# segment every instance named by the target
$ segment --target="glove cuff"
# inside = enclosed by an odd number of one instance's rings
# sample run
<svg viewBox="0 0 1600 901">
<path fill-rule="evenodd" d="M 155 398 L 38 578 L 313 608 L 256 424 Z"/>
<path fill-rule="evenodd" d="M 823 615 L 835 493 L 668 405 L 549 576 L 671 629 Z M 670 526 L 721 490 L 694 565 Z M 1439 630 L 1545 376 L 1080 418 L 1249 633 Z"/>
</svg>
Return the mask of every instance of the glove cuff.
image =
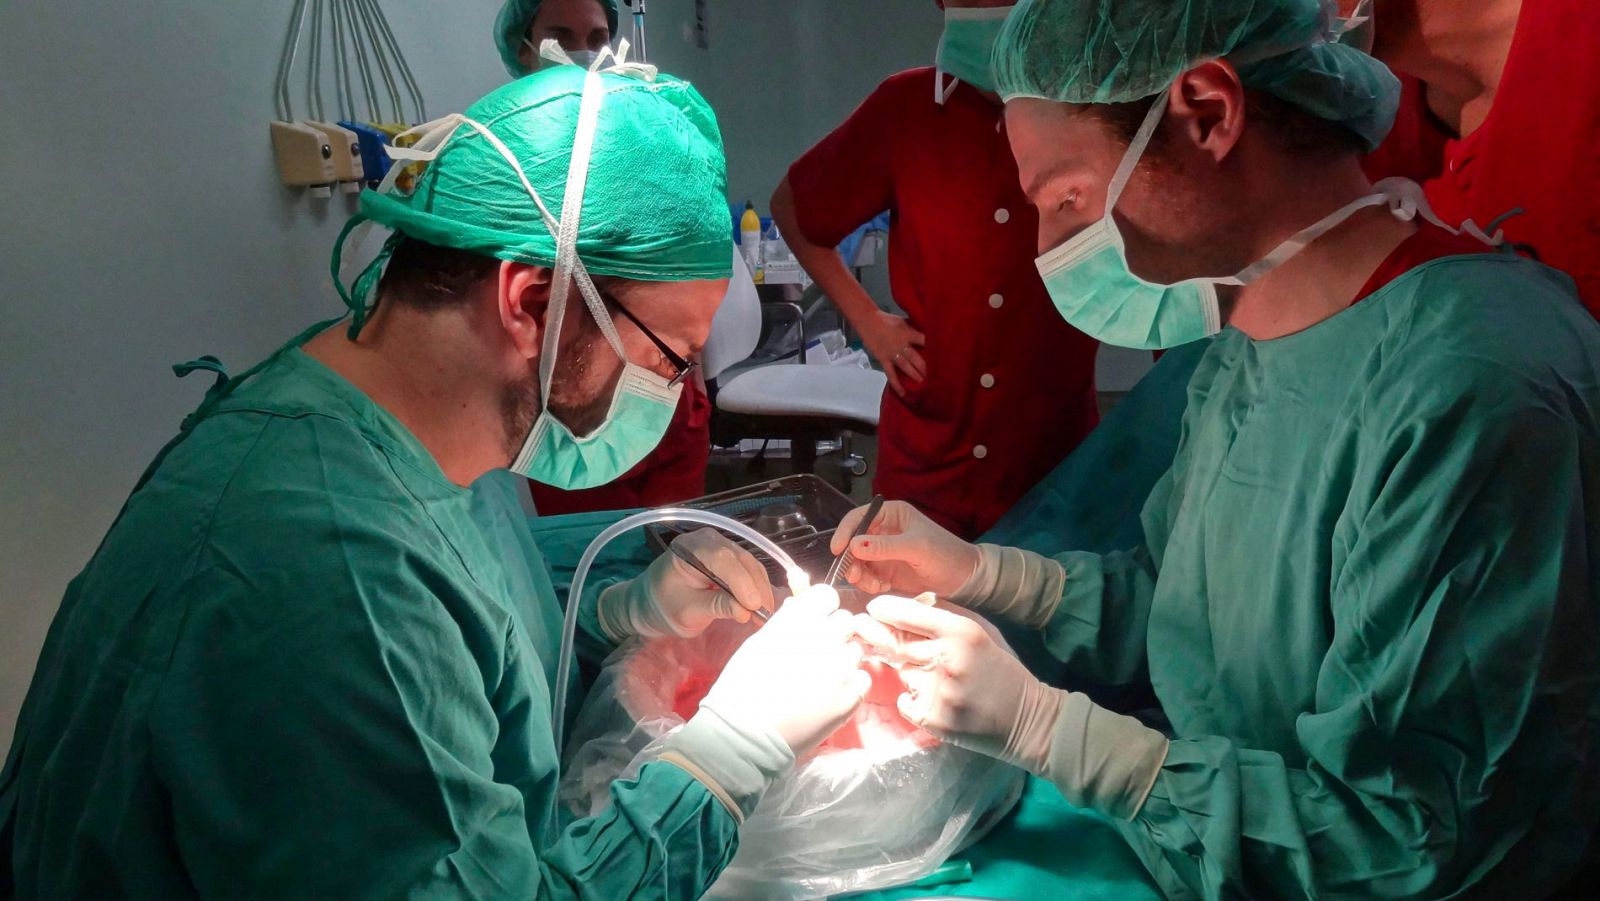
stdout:
<svg viewBox="0 0 1600 901">
<path fill-rule="evenodd" d="M 1067 800 L 1079 806 L 1094 808 L 1114 818 L 1132 820 L 1146 800 L 1165 762 L 1169 742 L 1165 736 L 1134 719 L 1102 708 L 1080 693 L 1058 692 L 1062 696 L 1051 736 L 1046 771 L 1038 774 L 1055 783 Z"/>
<path fill-rule="evenodd" d="M 650 595 L 646 576 L 641 576 L 620 582 L 604 590 L 597 599 L 596 612 L 598 623 L 606 638 L 614 644 L 620 644 L 631 637 L 658 638 L 677 634 Z"/>
<path fill-rule="evenodd" d="M 1052 559 L 1021 549 L 991 544 L 979 544 L 978 549 L 978 564 L 971 577 L 950 599 L 953 603 L 999 616 L 1035 629 L 1043 628 L 1050 620 L 1060 603 L 1066 575 L 1061 565 Z"/>
<path fill-rule="evenodd" d="M 785 741 L 776 733 L 742 727 L 702 704 L 699 711 L 681 728 L 665 741 L 662 760 L 677 764 L 708 788 L 740 823 L 753 811 L 768 788 L 794 764 L 795 757 Z"/>
<path fill-rule="evenodd" d="M 1066 692 L 1046 686 L 1037 680 L 1030 678 L 1023 690 L 1012 730 L 1000 755 L 1001 759 L 1041 776 L 1048 770 L 1053 733 Z"/>
</svg>

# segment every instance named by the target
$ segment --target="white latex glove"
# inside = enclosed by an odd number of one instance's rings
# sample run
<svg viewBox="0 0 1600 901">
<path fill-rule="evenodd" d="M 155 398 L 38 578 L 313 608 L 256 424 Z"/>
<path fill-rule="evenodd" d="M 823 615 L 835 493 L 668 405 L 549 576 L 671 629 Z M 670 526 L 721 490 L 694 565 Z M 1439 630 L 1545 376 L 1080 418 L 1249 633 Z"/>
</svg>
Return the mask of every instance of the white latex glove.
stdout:
<svg viewBox="0 0 1600 901">
<path fill-rule="evenodd" d="M 607 637 L 618 643 L 632 636 L 651 638 L 670 636 L 696 637 L 719 618 L 747 622 L 755 609 L 774 610 L 774 595 L 766 571 L 755 557 L 714 529 L 706 528 L 677 537 L 673 544 L 684 549 L 735 591 L 733 598 L 672 552 L 663 553 L 638 577 L 615 585 L 603 592 L 598 603 L 599 622 Z"/>
<path fill-rule="evenodd" d="M 976 620 L 903 597 L 884 596 L 869 602 L 866 614 L 879 625 L 858 622 L 859 637 L 875 652 L 897 665 L 906 690 L 896 702 L 903 717 L 946 741 L 1020 766 L 1055 783 L 1069 801 L 1122 818 L 1134 817 L 1160 772 L 1169 744 L 1164 736 L 1133 719 L 1100 708 L 1084 695 L 1044 686 Z"/>
<path fill-rule="evenodd" d="M 854 534 L 867 508 L 858 508 L 845 516 L 833 536 L 831 550 L 836 556 L 844 551 L 847 538 L 853 560 L 843 577 L 868 594 L 891 592 L 910 595 L 930 590 L 941 597 L 955 594 L 975 573 L 979 560 L 977 547 L 957 537 L 902 500 L 883 503 L 879 514 L 864 535 Z"/>
<path fill-rule="evenodd" d="M 841 726 L 855 710 L 871 685 L 870 675 L 860 668 L 864 649 L 855 640 L 855 620 L 848 612 L 839 610 L 838 594 L 819 584 L 786 601 L 768 622 L 737 650 L 700 704 L 737 727 L 776 733 L 798 757 L 814 748 Z"/>
<path fill-rule="evenodd" d="M 860 668 L 863 648 L 853 640 L 855 620 L 839 608 L 837 592 L 820 585 L 788 600 L 732 657 L 690 721 L 667 738 L 661 759 L 685 769 L 719 798 L 740 823 L 754 811 L 765 791 L 803 755 L 840 727 L 854 711 L 870 687 L 870 676 Z"/>
<path fill-rule="evenodd" d="M 1050 732 L 1061 704 L 1057 694 L 1034 678 L 1017 658 L 1000 646 L 983 626 L 972 618 L 904 597 L 881 596 L 867 604 L 867 615 L 876 625 L 858 621 L 857 631 L 868 647 L 898 666 L 907 691 L 896 702 L 903 717 L 943 740 L 1042 773 L 1050 751 Z"/>
</svg>

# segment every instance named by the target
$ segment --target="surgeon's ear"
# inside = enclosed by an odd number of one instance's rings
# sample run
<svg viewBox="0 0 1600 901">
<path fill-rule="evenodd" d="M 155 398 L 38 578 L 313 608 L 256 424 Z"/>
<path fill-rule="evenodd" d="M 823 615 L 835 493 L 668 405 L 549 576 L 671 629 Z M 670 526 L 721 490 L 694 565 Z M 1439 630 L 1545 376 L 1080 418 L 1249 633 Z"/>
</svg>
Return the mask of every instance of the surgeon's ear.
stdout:
<svg viewBox="0 0 1600 901">
<path fill-rule="evenodd" d="M 553 275 L 552 268 L 502 260 L 498 273 L 496 304 L 502 326 L 518 354 L 526 359 L 535 359 L 541 350 Z"/>
<path fill-rule="evenodd" d="M 1198 65 L 1181 76 L 1169 90 L 1168 127 L 1174 137 L 1215 161 L 1223 160 L 1239 141 L 1245 120 L 1245 91 L 1236 69 L 1227 61 L 1213 60 Z"/>
</svg>

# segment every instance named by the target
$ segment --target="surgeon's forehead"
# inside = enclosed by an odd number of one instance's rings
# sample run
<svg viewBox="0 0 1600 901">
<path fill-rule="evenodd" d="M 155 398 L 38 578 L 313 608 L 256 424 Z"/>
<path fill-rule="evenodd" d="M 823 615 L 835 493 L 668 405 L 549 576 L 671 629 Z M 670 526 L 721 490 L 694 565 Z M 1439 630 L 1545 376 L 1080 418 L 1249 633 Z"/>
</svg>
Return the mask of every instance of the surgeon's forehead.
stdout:
<svg viewBox="0 0 1600 901">
<path fill-rule="evenodd" d="M 600 0 L 543 0 L 530 25 L 537 24 L 548 27 L 557 26 L 572 27 L 572 26 L 608 28 L 608 23 L 605 11 Z"/>
<path fill-rule="evenodd" d="M 1031 98 L 1020 98 L 1007 103 L 1005 112 L 1007 129 L 1018 165 L 1022 188 L 1030 198 L 1047 183 L 1062 174 L 1093 173 L 1099 161 L 1104 159 L 1114 140 L 1097 116 L 1084 107 Z"/>
</svg>

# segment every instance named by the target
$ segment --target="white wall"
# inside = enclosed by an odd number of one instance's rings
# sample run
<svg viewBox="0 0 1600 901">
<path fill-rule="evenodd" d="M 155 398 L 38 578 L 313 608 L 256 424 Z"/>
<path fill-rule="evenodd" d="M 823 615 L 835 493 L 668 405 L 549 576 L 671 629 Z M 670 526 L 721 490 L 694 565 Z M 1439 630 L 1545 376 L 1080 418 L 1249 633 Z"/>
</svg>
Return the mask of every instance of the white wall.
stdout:
<svg viewBox="0 0 1600 901">
<path fill-rule="evenodd" d="M 174 380 L 168 365 L 210 352 L 241 371 L 309 323 L 342 310 L 326 274 L 330 244 L 354 204 L 342 197 L 318 205 L 277 184 L 267 137 L 274 75 L 293 0 L 122 0 L 11 0 L 0 7 L 0 247 L 0 610 L 0 748 L 7 747 L 43 636 L 68 580 L 86 562 L 142 468 L 199 400 L 210 377 Z M 730 199 L 765 202 L 790 161 L 839 121 L 888 73 L 930 61 L 941 21 L 930 0 L 709 0 L 710 50 L 694 49 L 684 30 L 693 17 L 693 0 L 651 0 L 648 32 L 653 63 L 695 81 L 719 113 L 730 157 Z M 386 0 L 385 8 L 436 115 L 463 108 L 505 78 L 488 36 L 500 0 Z M 882 291 L 881 271 L 868 285 Z"/>
<path fill-rule="evenodd" d="M 877 84 L 894 71 L 931 63 L 943 21 L 933 0 L 712 0 L 707 4 L 710 46 L 705 52 L 692 47 L 687 31 L 694 17 L 694 0 L 651 0 L 647 28 L 651 61 L 694 82 L 717 111 L 729 153 L 729 198 L 737 204 L 752 200 L 763 215 L 770 214 L 769 197 L 791 162 L 845 118 Z M 885 305 L 889 301 L 886 267 L 880 266 L 866 271 L 865 287 Z"/>
<path fill-rule="evenodd" d="M 737 200 L 752 199 L 765 215 L 771 192 L 791 161 L 845 118 L 884 77 L 902 69 L 931 63 L 941 27 L 941 16 L 932 0 L 712 0 L 709 4 L 710 51 L 700 52 L 685 41 L 684 29 L 693 18 L 693 0 L 651 0 L 648 31 L 652 61 L 694 82 L 717 111 L 729 149 L 729 194 Z"/>
</svg>

